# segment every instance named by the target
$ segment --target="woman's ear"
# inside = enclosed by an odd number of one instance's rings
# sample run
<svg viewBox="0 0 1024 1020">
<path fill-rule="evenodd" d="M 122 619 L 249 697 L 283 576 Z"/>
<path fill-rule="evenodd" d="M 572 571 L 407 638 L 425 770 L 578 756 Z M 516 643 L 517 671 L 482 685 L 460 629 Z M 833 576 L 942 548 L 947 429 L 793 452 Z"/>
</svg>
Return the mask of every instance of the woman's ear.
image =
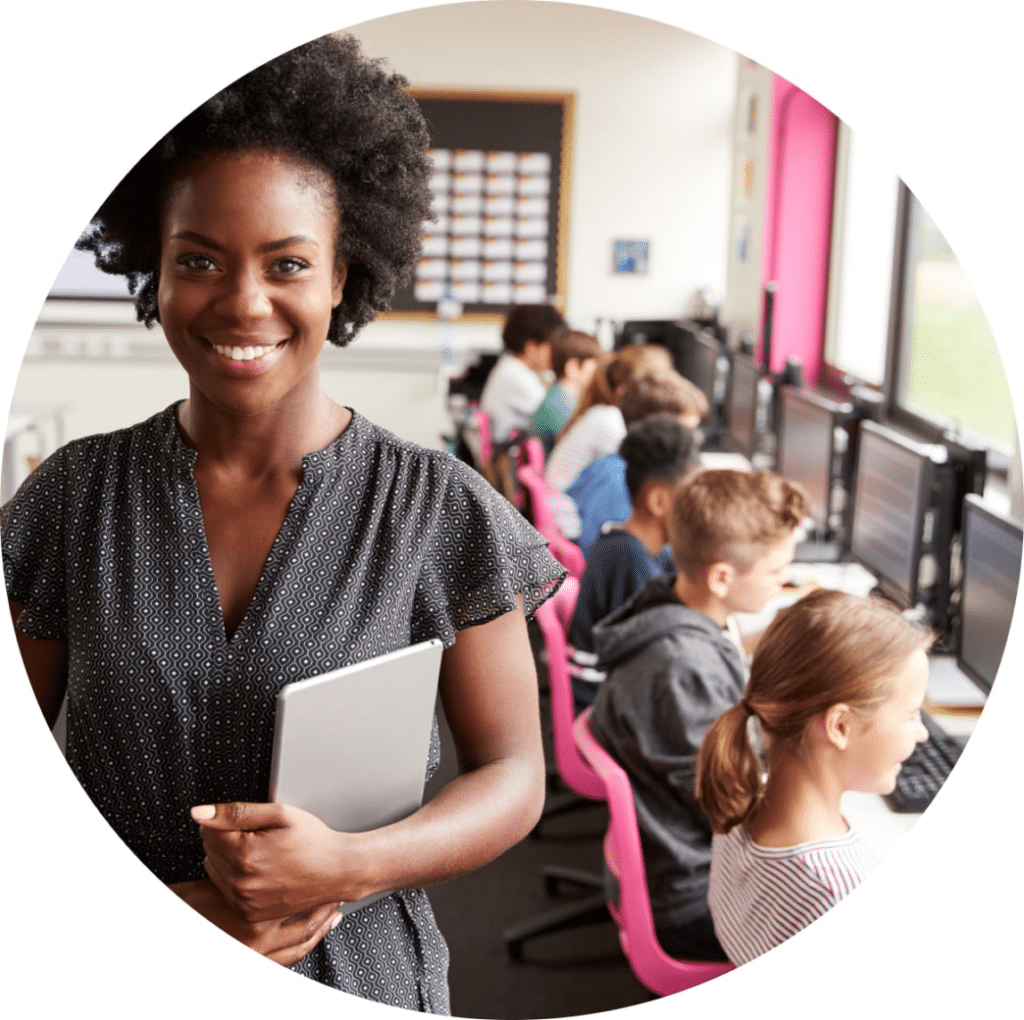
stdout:
<svg viewBox="0 0 1024 1020">
<path fill-rule="evenodd" d="M 342 303 L 344 287 L 347 278 L 348 264 L 346 261 L 341 261 L 335 267 L 332 285 L 332 307 L 336 308 Z"/>
<path fill-rule="evenodd" d="M 845 750 L 848 745 L 853 722 L 852 711 L 846 703 L 839 703 L 830 707 L 824 714 L 823 723 L 826 740 L 839 750 Z"/>
</svg>

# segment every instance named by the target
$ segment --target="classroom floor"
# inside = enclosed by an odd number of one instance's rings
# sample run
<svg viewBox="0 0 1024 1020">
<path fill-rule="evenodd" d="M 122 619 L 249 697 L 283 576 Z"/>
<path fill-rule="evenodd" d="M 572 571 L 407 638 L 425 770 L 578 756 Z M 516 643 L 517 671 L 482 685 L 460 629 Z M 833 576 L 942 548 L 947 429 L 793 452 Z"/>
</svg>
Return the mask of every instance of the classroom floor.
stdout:
<svg viewBox="0 0 1024 1020">
<path fill-rule="evenodd" d="M 455 1016 L 493 1020 L 519 1020 L 580 1015 L 619 1008 L 647 1001 L 653 996 L 635 979 L 618 945 L 617 931 L 611 921 L 539 937 L 525 945 L 522 963 L 507 957 L 501 935 L 505 928 L 586 892 L 566 890 L 554 899 L 546 895 L 541 874 L 544 865 L 557 864 L 601 874 L 601 842 L 608 818 L 603 804 L 595 805 L 545 822 L 541 838 L 528 837 L 487 866 L 428 892 L 437 920 L 451 950 L 450 982 L 452 1011 Z M 431 791 L 455 777 L 455 756 L 448 730 L 441 718 L 442 766 L 429 785 Z M 546 720 L 546 699 L 542 699 L 542 712 Z M 542 688 L 547 684 L 540 666 Z M 545 751 L 551 763 L 550 742 Z"/>
</svg>

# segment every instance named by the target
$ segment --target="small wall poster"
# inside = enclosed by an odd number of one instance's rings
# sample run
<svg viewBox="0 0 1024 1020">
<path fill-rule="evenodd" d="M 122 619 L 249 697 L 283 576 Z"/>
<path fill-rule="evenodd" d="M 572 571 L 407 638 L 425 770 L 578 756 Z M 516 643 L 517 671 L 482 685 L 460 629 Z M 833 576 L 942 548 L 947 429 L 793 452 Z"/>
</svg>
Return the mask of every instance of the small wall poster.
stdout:
<svg viewBox="0 0 1024 1020">
<path fill-rule="evenodd" d="M 648 273 L 649 241 L 643 240 L 616 240 L 614 244 L 613 269 L 616 273 L 644 274 Z"/>
</svg>

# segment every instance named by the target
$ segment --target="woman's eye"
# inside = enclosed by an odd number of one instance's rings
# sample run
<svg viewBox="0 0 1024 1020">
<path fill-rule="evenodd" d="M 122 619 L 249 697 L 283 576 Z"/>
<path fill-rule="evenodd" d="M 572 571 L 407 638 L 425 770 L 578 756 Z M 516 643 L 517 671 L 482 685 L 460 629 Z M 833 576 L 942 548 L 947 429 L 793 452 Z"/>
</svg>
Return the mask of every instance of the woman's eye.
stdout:
<svg viewBox="0 0 1024 1020">
<path fill-rule="evenodd" d="M 214 264 L 211 259 L 204 255 L 195 253 L 191 253 L 178 258 L 178 264 L 188 269 L 205 271 L 214 268 Z"/>
<path fill-rule="evenodd" d="M 272 267 L 274 271 L 285 275 L 289 275 L 297 273 L 309 268 L 309 264 L 303 260 L 295 257 L 286 257 L 275 261 Z"/>
</svg>

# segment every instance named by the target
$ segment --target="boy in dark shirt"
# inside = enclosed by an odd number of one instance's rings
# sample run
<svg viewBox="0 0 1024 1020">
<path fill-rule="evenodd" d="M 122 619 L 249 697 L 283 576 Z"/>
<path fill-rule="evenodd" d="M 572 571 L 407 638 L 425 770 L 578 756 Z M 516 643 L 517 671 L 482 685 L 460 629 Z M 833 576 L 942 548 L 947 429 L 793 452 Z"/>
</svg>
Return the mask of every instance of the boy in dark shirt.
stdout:
<svg viewBox="0 0 1024 1020">
<path fill-rule="evenodd" d="M 670 516 L 669 533 L 677 574 L 654 578 L 593 631 L 599 666 L 608 672 L 595 700 L 591 722 L 595 736 L 626 771 L 633 787 L 655 927 L 663 948 L 673 956 L 698 959 L 727 959 L 716 938 L 706 900 L 712 835 L 710 825 L 694 794 L 696 755 L 707 729 L 717 716 L 743 698 L 747 676 L 739 647 L 727 631 L 731 613 L 757 613 L 780 590 L 788 574 L 800 524 L 807 514 L 808 502 L 801 488 L 770 472 L 701 471 L 679 486 Z"/>
<path fill-rule="evenodd" d="M 604 674 L 596 668 L 592 634 L 593 626 L 618 607 L 650 579 L 674 568 L 668 543 L 668 521 L 676 485 L 684 476 L 700 467 L 694 433 L 670 413 L 651 414 L 631 426 L 618 451 L 624 465 L 625 483 L 633 508 L 625 524 L 602 535 L 588 553 L 577 606 L 569 630 L 569 667 L 578 711 L 592 703 Z"/>
</svg>

